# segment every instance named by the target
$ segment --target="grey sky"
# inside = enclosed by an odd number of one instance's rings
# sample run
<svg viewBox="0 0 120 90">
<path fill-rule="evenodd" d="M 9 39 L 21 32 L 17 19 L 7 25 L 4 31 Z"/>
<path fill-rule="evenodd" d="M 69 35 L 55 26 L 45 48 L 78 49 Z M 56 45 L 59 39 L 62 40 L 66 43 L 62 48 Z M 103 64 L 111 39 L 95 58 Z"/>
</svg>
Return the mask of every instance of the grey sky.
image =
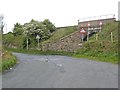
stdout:
<svg viewBox="0 0 120 90">
<path fill-rule="evenodd" d="M 10 31 L 12 31 L 12 29 L 15 23 L 19 22 L 19 23 L 23 24 L 28 22 L 32 19 L 39 20 L 37 21 L 42 21 L 45 19 L 50 19 L 51 22 L 55 24 L 56 27 L 66 26 L 73 25 L 77 25 L 77 23 L 78 19 L 86 17 L 97 16 L 99 15 L 114 14 L 116 15 L 116 18 L 118 18 L 118 1 L 120 0 L 1 0 L 0 10 L 0 14 L 3 14 L 4 16 L 4 20 L 7 25 L 7 32 Z M 6 30 L 3 31 L 6 32 Z"/>
</svg>

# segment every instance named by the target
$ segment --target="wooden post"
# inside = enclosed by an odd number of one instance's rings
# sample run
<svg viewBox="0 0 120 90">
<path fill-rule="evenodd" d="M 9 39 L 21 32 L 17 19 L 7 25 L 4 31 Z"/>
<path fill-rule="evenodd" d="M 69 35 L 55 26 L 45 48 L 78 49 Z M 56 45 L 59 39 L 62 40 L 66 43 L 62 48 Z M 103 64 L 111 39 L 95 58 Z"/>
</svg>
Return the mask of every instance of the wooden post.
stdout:
<svg viewBox="0 0 120 90">
<path fill-rule="evenodd" d="M 111 31 L 111 41 L 113 44 L 113 33 Z"/>
<path fill-rule="evenodd" d="M 27 51 L 28 49 L 28 36 L 27 38 Z"/>
<path fill-rule="evenodd" d="M 96 34 L 96 40 L 98 40 L 98 34 Z"/>
<path fill-rule="evenodd" d="M 90 24 L 88 24 L 88 28 L 87 37 L 87 43 L 89 40 L 89 28 Z"/>
</svg>

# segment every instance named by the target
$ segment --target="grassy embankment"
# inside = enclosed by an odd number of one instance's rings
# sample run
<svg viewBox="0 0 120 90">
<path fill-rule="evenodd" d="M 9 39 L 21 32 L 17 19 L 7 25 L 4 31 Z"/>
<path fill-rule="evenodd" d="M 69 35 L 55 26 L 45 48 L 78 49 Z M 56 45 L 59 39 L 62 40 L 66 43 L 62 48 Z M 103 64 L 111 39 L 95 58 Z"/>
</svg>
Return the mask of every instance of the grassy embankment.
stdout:
<svg viewBox="0 0 120 90">
<path fill-rule="evenodd" d="M 4 71 L 9 69 L 14 66 L 17 62 L 17 61 L 16 57 L 9 52 L 5 50 L 2 50 L 3 55 L 2 53 L 2 59 L 0 59 L 1 60 L 0 63 L 0 72 L 4 72 Z"/>
<path fill-rule="evenodd" d="M 4 71 L 9 69 L 14 66 L 17 62 L 17 61 L 16 57 L 6 50 L 2 48 L 2 35 L 0 33 L 0 72 L 4 72 Z"/>
<path fill-rule="evenodd" d="M 76 31 L 76 29 L 77 31 L 76 26 L 69 26 L 65 28 L 61 28 L 57 30 L 53 33 L 53 36 L 49 38 L 49 39 L 42 42 L 43 44 L 53 42 L 58 40 L 61 39 L 61 38 L 66 36 Z"/>
<path fill-rule="evenodd" d="M 114 22 L 116 23 L 109 23 L 102 28 L 102 32 L 97 33 L 98 35 L 98 40 L 96 40 L 96 35 L 94 35 L 91 37 L 90 38 L 89 42 L 85 42 L 84 45 L 84 47 L 79 50 L 77 50 L 77 51 L 74 55 L 75 57 L 82 58 L 88 58 L 94 60 L 106 62 L 110 62 L 116 64 L 118 63 L 118 22 Z M 113 43 L 111 40 L 111 31 L 113 34 Z"/>
</svg>

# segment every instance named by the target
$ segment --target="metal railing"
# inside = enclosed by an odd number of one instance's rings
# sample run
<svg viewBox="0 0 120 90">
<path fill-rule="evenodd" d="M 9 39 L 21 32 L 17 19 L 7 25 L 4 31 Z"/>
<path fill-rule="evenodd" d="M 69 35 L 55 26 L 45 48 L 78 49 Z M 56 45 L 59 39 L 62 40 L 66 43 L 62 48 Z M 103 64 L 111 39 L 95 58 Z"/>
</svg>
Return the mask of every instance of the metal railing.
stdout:
<svg viewBox="0 0 120 90">
<path fill-rule="evenodd" d="M 95 20 L 106 19 L 115 18 L 115 14 L 110 14 L 106 15 L 102 15 L 98 16 L 89 17 L 78 19 L 78 23 L 81 22 L 90 21 Z"/>
</svg>

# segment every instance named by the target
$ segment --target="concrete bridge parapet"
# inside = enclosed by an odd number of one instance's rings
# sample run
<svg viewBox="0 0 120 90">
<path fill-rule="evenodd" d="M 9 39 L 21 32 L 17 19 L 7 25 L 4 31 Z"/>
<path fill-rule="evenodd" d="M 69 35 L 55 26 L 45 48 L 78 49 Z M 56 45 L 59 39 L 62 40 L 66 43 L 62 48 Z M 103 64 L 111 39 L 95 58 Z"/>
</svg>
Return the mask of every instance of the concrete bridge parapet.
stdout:
<svg viewBox="0 0 120 90">
<path fill-rule="evenodd" d="M 102 23 L 102 25 L 105 25 L 107 23 L 114 22 L 115 20 L 115 18 L 110 18 L 108 19 L 102 19 L 89 21 L 82 22 L 78 22 L 78 26 L 79 28 L 82 27 L 87 28 L 88 26 L 89 23 L 91 25 L 88 27 L 100 27 L 100 23 Z"/>
</svg>

